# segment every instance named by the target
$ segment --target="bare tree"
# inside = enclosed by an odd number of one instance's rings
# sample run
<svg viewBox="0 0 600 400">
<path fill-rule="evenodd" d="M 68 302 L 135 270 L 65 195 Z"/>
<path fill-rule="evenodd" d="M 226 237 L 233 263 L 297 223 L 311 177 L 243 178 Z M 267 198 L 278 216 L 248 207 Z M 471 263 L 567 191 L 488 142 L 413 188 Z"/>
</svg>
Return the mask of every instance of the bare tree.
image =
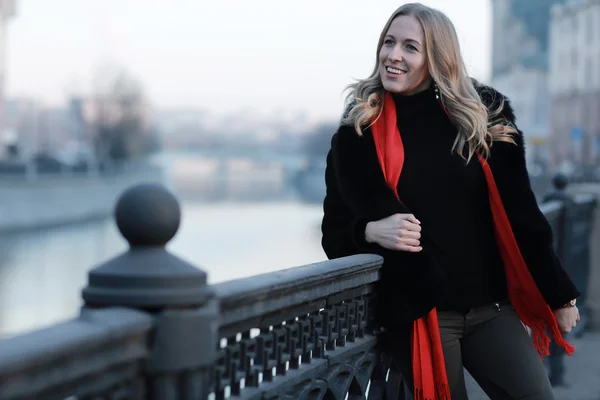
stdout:
<svg viewBox="0 0 600 400">
<path fill-rule="evenodd" d="M 92 120 L 92 129 L 97 157 L 101 164 L 113 164 L 136 158 L 147 154 L 151 149 L 151 144 L 155 143 L 150 118 L 150 107 L 146 99 L 142 83 L 130 73 L 123 69 L 105 68 L 96 77 L 94 83 L 94 116 Z"/>
</svg>

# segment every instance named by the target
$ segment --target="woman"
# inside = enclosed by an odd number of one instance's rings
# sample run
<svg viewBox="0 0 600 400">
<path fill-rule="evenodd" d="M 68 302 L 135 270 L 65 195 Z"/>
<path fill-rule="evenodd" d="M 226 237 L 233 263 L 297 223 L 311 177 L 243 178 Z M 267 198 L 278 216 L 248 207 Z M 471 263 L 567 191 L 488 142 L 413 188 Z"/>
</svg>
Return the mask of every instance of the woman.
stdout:
<svg viewBox="0 0 600 400">
<path fill-rule="evenodd" d="M 554 253 L 552 232 L 532 193 L 525 162 L 524 141 L 507 98 L 467 77 L 454 27 L 443 13 L 419 4 L 406 4 L 393 13 L 379 38 L 376 67 L 370 77 L 351 85 L 347 110 L 332 142 L 327 162 L 322 245 L 329 259 L 360 253 L 377 253 L 385 258 L 376 293 L 378 323 L 386 330 L 388 349 L 400 362 L 410 360 L 415 399 L 467 399 L 463 373 L 463 365 L 492 399 L 554 399 L 540 356 L 546 354 L 551 337 L 570 354 L 575 350 L 561 336 L 573 328 L 580 317 L 574 301 L 579 295 Z M 531 339 L 522 324 L 531 328 Z"/>
</svg>

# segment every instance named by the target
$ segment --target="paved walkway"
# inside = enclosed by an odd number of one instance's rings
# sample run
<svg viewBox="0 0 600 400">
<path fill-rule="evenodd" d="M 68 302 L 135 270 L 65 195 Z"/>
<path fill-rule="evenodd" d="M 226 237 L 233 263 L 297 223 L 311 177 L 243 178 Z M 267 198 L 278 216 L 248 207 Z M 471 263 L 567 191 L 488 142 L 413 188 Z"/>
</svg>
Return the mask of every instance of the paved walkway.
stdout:
<svg viewBox="0 0 600 400">
<path fill-rule="evenodd" d="M 555 388 L 556 400 L 600 400 L 600 332 L 596 333 L 587 333 L 583 337 L 572 342 L 576 347 L 576 351 L 574 355 L 566 358 L 565 364 L 566 370 L 565 380 L 569 386 Z M 478 386 L 469 375 L 467 380 L 467 384 L 469 388 L 469 400 L 490 400 Z"/>
</svg>

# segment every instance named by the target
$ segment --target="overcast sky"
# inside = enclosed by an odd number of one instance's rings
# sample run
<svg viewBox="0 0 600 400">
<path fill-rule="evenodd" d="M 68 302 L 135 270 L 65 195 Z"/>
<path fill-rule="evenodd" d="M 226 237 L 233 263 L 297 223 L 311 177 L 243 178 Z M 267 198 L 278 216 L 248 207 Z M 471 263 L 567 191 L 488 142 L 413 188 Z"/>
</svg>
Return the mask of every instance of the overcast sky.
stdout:
<svg viewBox="0 0 600 400">
<path fill-rule="evenodd" d="M 17 0 L 17 15 L 9 23 L 7 31 L 6 66 L 7 92 L 8 96 L 31 96 L 51 104 L 63 104 L 70 89 L 89 89 L 93 69 L 106 63 L 125 66 L 141 79 L 152 102 L 160 107 L 203 107 L 219 113 L 235 111 L 240 108 L 255 109 L 261 113 L 306 111 L 315 118 L 337 116 L 341 109 L 343 88 L 355 78 L 365 78 L 373 68 L 378 35 L 390 14 L 404 2 L 385 0 L 305 0 L 296 2 L 277 0 Z M 490 0 L 425 0 L 425 4 L 441 9 L 452 19 L 458 31 L 464 56 L 471 75 L 484 80 L 490 75 Z"/>
</svg>

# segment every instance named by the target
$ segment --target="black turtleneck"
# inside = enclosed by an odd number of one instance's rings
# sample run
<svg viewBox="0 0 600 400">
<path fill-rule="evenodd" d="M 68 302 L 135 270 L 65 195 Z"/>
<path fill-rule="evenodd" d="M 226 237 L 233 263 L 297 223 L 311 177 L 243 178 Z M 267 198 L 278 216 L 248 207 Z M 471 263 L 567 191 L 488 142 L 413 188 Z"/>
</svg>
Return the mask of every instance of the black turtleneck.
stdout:
<svg viewBox="0 0 600 400">
<path fill-rule="evenodd" d="M 438 259 L 449 275 L 449 283 L 437 309 L 460 311 L 501 300 L 508 296 L 504 271 L 496 243 L 486 183 L 480 163 L 474 157 L 469 163 L 452 151 L 457 132 L 437 100 L 433 88 L 424 91 L 410 96 L 394 95 L 398 118 L 398 124 L 405 150 L 405 160 L 398 186 L 398 192 L 401 200 L 421 222 L 423 235 L 422 245 Z"/>
</svg>

